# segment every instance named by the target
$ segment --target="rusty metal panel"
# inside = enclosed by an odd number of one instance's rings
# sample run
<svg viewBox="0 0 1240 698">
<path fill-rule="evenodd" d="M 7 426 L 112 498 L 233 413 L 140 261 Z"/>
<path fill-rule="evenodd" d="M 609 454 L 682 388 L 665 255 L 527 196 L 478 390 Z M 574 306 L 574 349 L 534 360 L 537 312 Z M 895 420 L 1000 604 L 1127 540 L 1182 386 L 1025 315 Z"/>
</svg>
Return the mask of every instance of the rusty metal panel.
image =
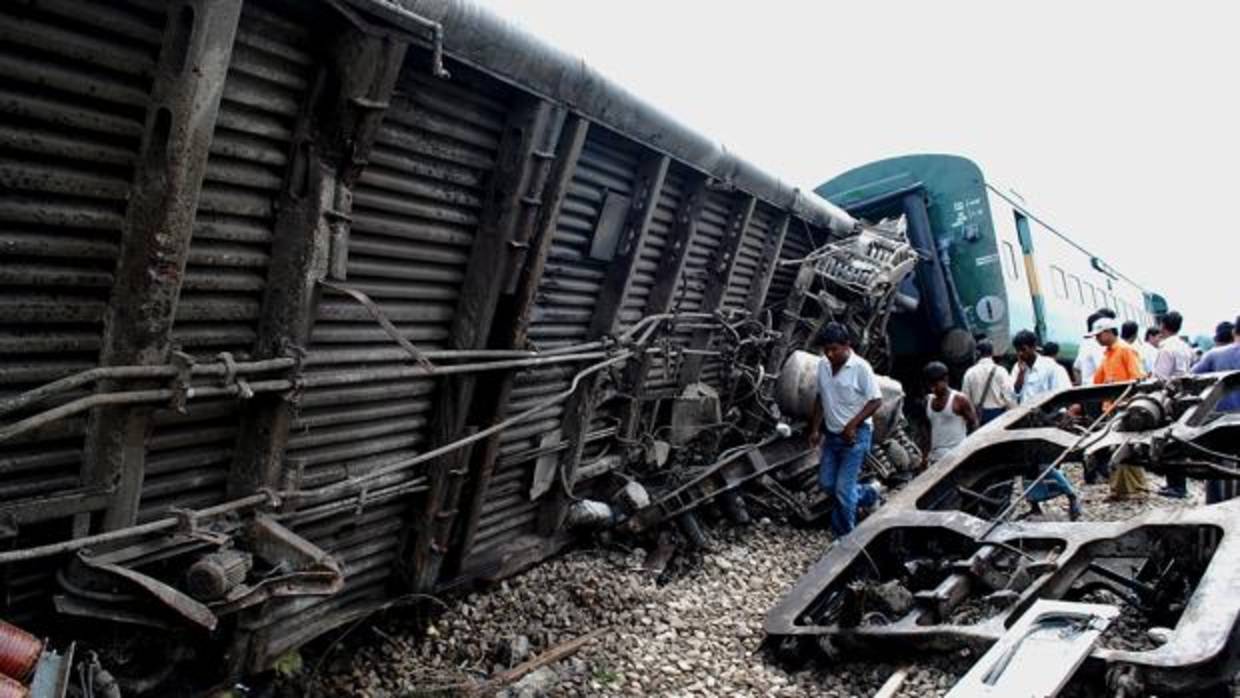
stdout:
<svg viewBox="0 0 1240 698">
<path fill-rule="evenodd" d="M 711 189 L 707 194 L 694 237 L 690 242 L 684 267 L 676 286 L 671 305 L 674 312 L 693 313 L 702 311 L 706 286 L 712 275 L 709 265 L 712 258 L 720 248 L 729 222 L 732 192 Z M 662 360 L 654 359 L 645 379 L 645 389 L 649 392 L 663 391 L 675 388 L 678 380 L 678 366 L 672 366 L 665 370 Z M 686 348 L 692 343 L 693 329 L 680 326 L 671 339 L 677 347 Z M 717 369 L 709 374 L 712 379 L 717 376 Z M 703 380 L 708 375 L 704 369 Z"/>
<path fill-rule="evenodd" d="M 362 174 L 354 188 L 344 284 L 368 295 L 407 340 L 424 350 L 447 349 L 453 313 L 459 297 L 511 103 L 511 93 L 490 81 L 471 82 L 467 68 L 454 67 L 451 82 L 423 75 L 425 57 L 412 56 L 401 75 Z M 266 619 L 264 653 L 269 659 L 390 599 L 392 575 L 402 568 L 399 557 L 411 514 L 422 505 L 427 479 L 423 470 L 406 471 L 373 483 L 361 502 L 341 507 L 339 502 L 311 503 L 294 515 L 293 528 L 341 559 L 346 571 L 346 590 L 332 597 L 314 600 Z M 286 455 L 303 489 L 330 483 L 426 450 L 437 384 L 431 380 L 409 379 L 308 390 L 302 397 Z M 354 299 L 326 292 L 319 304 L 306 363 L 307 375 L 357 368 L 407 364 L 409 357 Z"/>
<path fill-rule="evenodd" d="M 173 342 L 191 355 L 206 359 L 226 350 L 239 358 L 248 356 L 254 346 L 266 277 L 275 217 L 274 204 L 283 185 L 294 138 L 294 128 L 318 68 L 307 16 L 298 7 L 272 0 L 250 1 L 243 8 L 196 215 L 185 277 L 173 328 Z M 187 416 L 164 410 L 153 415 L 154 427 L 148 446 L 148 461 L 139 519 L 146 520 L 159 516 L 168 506 L 201 507 L 222 501 L 240 418 L 233 400 L 195 405 Z"/>
<path fill-rule="evenodd" d="M 768 237 L 774 234 L 774 226 L 779 214 L 775 209 L 765 205 L 758 205 L 755 209 L 749 225 L 743 236 L 739 247 L 731 281 L 724 294 L 722 308 L 729 310 L 743 310 L 749 295 L 755 283 L 759 281 L 758 274 L 761 263 L 764 243 Z"/>
<path fill-rule="evenodd" d="M 99 1 L 0 4 L 0 167 L 0 366 L 0 398 L 96 365 L 102 334 L 101 320 L 111 289 L 128 193 L 144 127 L 147 99 L 163 34 L 163 12 L 125 2 Z M 0 446 L 0 503 L 74 488 L 78 485 L 85 418 L 68 420 Z M 0 616 L 21 623 L 40 611 L 53 587 L 51 560 L 11 565 L 0 578 Z M 26 527 L 4 545 L 38 543 L 67 536 L 70 528 L 64 519 Z M 63 395 L 61 402 L 83 396 L 83 392 Z"/>
<path fill-rule="evenodd" d="M 593 313 L 605 275 L 607 262 L 590 255 L 605 202 L 611 197 L 633 198 L 633 182 L 642 153 L 636 145 L 602 129 L 592 129 L 579 159 L 567 196 L 560 210 L 550 252 L 539 288 L 529 334 L 530 343 L 543 351 L 588 341 Z M 535 530 L 539 502 L 530 500 L 529 493 L 537 457 L 517 460 L 505 456 L 537 449 L 543 437 L 558 430 L 564 418 L 562 406 L 548 410 L 536 420 L 506 431 L 501 438 L 500 459 L 484 500 L 473 552 L 483 551 Z M 575 367 L 555 367 L 521 373 L 516 376 L 508 413 L 523 411 L 547 396 L 567 388 Z"/>
<path fill-rule="evenodd" d="M 784 303 L 792 289 L 799 267 L 794 265 L 776 266 L 767 296 L 763 307 L 772 311 L 775 319 L 776 326 L 779 326 Z M 780 256 L 780 260 L 793 260 L 805 258 L 816 246 L 806 225 L 799 218 L 790 221 Z M 820 235 L 820 239 L 826 236 Z"/>
<path fill-rule="evenodd" d="M 656 210 L 650 226 L 632 287 L 620 313 L 620 325 L 626 327 L 638 321 L 645 315 L 647 303 L 654 285 L 660 262 L 671 250 L 671 242 L 677 214 L 686 193 L 689 172 L 674 162 L 665 179 Z M 661 355 L 650 358 L 646 381 L 647 386 L 659 386 L 666 373 L 675 382 L 675 367 L 668 366 Z"/>
<path fill-rule="evenodd" d="M 743 234 L 736 252 L 736 259 L 728 286 L 724 291 L 720 308 L 724 310 L 744 310 L 750 291 L 757 280 L 757 273 L 761 263 L 763 246 L 767 237 L 773 234 L 773 227 L 778 211 L 764 205 L 756 207 L 749 224 Z M 700 379 L 715 387 L 721 387 L 722 360 L 716 356 L 707 356 L 702 363 Z M 710 350 L 718 350 L 718 334 L 714 334 L 706 348 Z"/>
<path fill-rule="evenodd" d="M 644 316 L 651 289 L 655 282 L 655 276 L 660 260 L 669 248 L 669 241 L 684 186 L 684 173 L 674 162 L 666 175 L 662 189 L 658 194 L 657 206 L 651 221 L 631 286 L 622 304 L 618 324 L 621 329 L 627 328 Z"/>
<path fill-rule="evenodd" d="M 463 87 L 411 73 L 403 77 L 381 126 L 369 163 L 355 188 L 345 283 L 369 295 L 407 339 L 423 350 L 444 348 L 481 212 L 487 174 L 494 165 L 507 107 L 504 102 Z M 329 482 L 418 452 L 424 445 L 434 383 L 430 380 L 406 380 L 309 391 L 302 399 L 300 416 L 290 439 L 289 456 L 305 466 L 304 486 Z M 307 363 L 309 373 L 334 371 L 344 366 L 402 364 L 409 358 L 355 300 L 331 293 L 321 300 Z"/>
</svg>

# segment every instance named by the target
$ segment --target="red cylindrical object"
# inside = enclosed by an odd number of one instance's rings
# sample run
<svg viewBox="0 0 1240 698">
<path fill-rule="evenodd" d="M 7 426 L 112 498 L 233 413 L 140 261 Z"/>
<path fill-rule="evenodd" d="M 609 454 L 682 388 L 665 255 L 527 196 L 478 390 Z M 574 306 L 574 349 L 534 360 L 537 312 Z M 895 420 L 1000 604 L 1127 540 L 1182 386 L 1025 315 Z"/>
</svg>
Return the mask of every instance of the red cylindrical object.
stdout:
<svg viewBox="0 0 1240 698">
<path fill-rule="evenodd" d="M 34 669 L 43 650 L 43 643 L 33 635 L 0 619 L 0 674 L 21 681 L 28 679 Z"/>
<path fill-rule="evenodd" d="M 0 698 L 29 698 L 29 690 L 16 680 L 0 674 Z"/>
</svg>

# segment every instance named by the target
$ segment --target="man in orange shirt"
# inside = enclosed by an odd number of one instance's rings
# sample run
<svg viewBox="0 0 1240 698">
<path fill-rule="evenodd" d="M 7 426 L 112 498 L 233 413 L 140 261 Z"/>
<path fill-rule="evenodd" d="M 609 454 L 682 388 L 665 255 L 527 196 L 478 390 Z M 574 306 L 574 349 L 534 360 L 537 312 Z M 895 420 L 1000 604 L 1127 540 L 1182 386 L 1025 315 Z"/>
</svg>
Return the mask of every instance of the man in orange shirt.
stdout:
<svg viewBox="0 0 1240 698">
<path fill-rule="evenodd" d="M 1139 353 L 1130 345 L 1119 338 L 1119 323 L 1112 319 L 1103 318 L 1096 322 L 1089 336 L 1093 336 L 1104 349 L 1102 360 L 1092 379 L 1095 384 L 1103 384 L 1124 382 L 1142 379 L 1145 374 Z M 1123 499 L 1146 492 L 1146 483 L 1144 469 L 1136 466 L 1121 464 L 1113 471 L 1110 481 L 1112 499 Z"/>
</svg>

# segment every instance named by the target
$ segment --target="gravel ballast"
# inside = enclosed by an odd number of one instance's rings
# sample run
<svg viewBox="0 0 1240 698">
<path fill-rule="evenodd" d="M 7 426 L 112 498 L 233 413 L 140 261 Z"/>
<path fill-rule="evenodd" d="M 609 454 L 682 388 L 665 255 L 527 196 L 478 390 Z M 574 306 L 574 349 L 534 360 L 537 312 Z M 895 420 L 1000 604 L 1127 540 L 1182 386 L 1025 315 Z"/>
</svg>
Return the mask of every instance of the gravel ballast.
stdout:
<svg viewBox="0 0 1240 698">
<path fill-rule="evenodd" d="M 708 530 L 710 550 L 676 557 L 670 581 L 661 585 L 641 567 L 646 554 L 642 549 L 597 548 L 576 550 L 479 593 L 453 599 L 422 634 L 400 619 L 388 619 L 359 628 L 350 640 L 333 649 L 317 674 L 300 687 L 306 694 L 326 696 L 420 696 L 461 694 L 461 688 L 478 686 L 505 669 L 593 630 L 599 635 L 569 657 L 499 692 L 503 696 L 806 696 L 869 697 L 902 665 L 912 669 L 898 696 L 942 697 L 978 657 L 965 651 L 941 655 L 816 664 L 791 674 L 759 650 L 765 614 L 831 543 L 826 531 L 799 529 L 764 519 L 748 527 L 719 526 Z M 1082 485 L 1077 467 L 1066 470 L 1082 494 L 1086 520 L 1124 520 L 1149 509 L 1191 506 L 1202 502 L 1201 486 L 1193 482 L 1189 500 L 1176 501 L 1153 496 L 1129 502 L 1106 502 L 1107 485 Z M 1063 499 L 1045 503 L 1043 519 L 1067 518 Z"/>
</svg>

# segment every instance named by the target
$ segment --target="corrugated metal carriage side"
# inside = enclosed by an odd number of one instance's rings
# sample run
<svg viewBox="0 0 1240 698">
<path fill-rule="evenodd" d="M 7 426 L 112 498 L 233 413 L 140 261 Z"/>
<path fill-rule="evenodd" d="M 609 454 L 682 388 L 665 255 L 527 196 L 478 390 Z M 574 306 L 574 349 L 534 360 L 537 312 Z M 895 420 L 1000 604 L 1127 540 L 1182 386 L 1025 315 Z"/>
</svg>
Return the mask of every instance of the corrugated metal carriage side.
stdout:
<svg viewBox="0 0 1240 698">
<path fill-rule="evenodd" d="M 125 2 L 50 2 L 34 4 L 5 3 L 0 9 L 0 201 L 0 397 L 10 396 L 98 364 L 103 331 L 102 321 L 120 248 L 129 183 L 132 179 L 146 119 L 146 97 L 156 65 L 164 25 L 163 3 Z M 79 416 L 0 444 L 0 502 L 16 502 L 77 488 L 86 418 Z M 39 621 L 54 585 L 50 560 L 7 566 L 0 575 L 0 614 L 17 621 Z M 24 527 L 8 545 L 21 546 L 53 541 L 71 535 L 70 522 L 62 515 Z"/>
<path fill-rule="evenodd" d="M 809 227 L 850 231 L 849 217 L 776 181 L 563 56 L 466 3 L 373 3 L 368 1 L 46 2 L 0 8 L 0 218 L 0 399 L 99 364 L 109 306 L 120 302 L 126 243 L 155 236 L 131 211 L 156 168 L 199 179 L 190 217 L 161 241 L 185 265 L 155 279 L 172 302 L 141 308 L 165 332 L 148 340 L 146 366 L 165 367 L 174 347 L 200 366 L 288 355 L 295 367 L 264 375 L 293 389 L 249 397 L 230 367 L 191 384 L 230 395 L 199 400 L 182 384 L 183 414 L 162 401 L 121 413 L 145 435 L 114 460 L 140 487 L 128 504 L 113 480 L 89 480 L 94 456 L 85 446 L 86 412 L 0 443 L 0 543 L 17 550 L 166 520 L 173 508 L 199 509 L 282 488 L 283 502 L 258 508 L 339 562 L 345 582 L 337 593 L 271 600 L 246 612 L 244 622 L 201 644 L 240 651 L 226 671 L 262 669 L 280 654 L 409 592 L 496 572 L 468 563 L 498 558 L 500 575 L 514 571 L 504 557 L 514 544 L 564 539 L 555 514 L 576 478 L 573 448 L 593 464 L 603 454 L 625 455 L 618 442 L 631 397 L 584 388 L 573 399 L 474 447 L 471 462 L 448 474 L 449 455 L 423 462 L 426 452 L 566 390 L 585 361 L 494 372 L 471 396 L 487 405 L 460 422 L 444 408 L 461 382 L 425 376 L 392 334 L 428 353 L 483 349 L 555 351 L 623 332 L 650 314 L 771 307 L 779 324 L 795 271 L 762 264 L 783 216 L 793 217 L 779 258 L 796 260 L 810 250 Z M 199 162 L 142 162 L 144 138 L 158 148 L 158 95 L 175 81 L 176 54 L 219 36 L 229 37 L 228 63 L 205 80 L 205 101 L 218 100 Z M 12 620 L 47 621 L 63 554 L 0 565 L 0 612 Z M 719 381 L 726 367 L 708 358 L 702 374 L 643 358 L 631 392 L 668 393 L 687 380 Z M 437 56 L 424 21 L 441 22 L 448 78 L 432 75 Z M 369 64 L 376 99 L 336 78 L 360 67 Z M 711 349 L 711 335 L 688 327 L 671 338 L 681 348 Z M 620 238 L 641 240 L 618 287 L 608 272 L 627 258 Z M 374 308 L 316 281 L 323 275 L 365 296 Z M 54 398 L 52 406 L 91 394 L 87 384 Z M 306 181 L 325 187 L 320 199 L 295 195 Z M 503 313 L 526 289 L 530 300 L 515 318 Z M 459 318 L 477 316 L 486 324 L 462 334 Z M 557 549 L 537 543 L 527 565 Z M 176 382 L 162 377 L 145 385 L 164 389 Z M 256 453 L 271 461 L 256 473 Z M 5 425 L 30 411 L 3 415 Z"/>
</svg>

